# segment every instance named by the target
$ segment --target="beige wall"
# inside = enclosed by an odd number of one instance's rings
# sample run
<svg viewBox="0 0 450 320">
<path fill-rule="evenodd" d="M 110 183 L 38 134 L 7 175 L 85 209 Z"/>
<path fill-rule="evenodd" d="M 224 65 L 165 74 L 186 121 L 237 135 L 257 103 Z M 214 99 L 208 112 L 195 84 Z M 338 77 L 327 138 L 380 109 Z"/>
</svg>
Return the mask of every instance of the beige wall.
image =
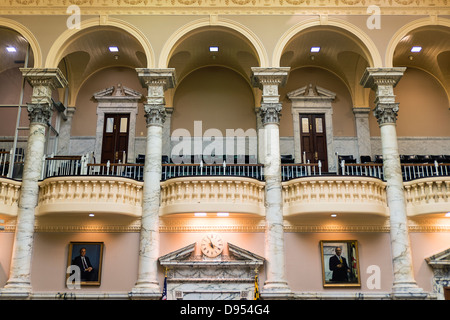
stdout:
<svg viewBox="0 0 450 320">
<path fill-rule="evenodd" d="M 172 132 L 177 129 L 188 129 L 193 137 L 194 135 L 194 121 L 202 121 L 203 131 L 212 128 L 219 129 L 225 137 L 227 129 L 235 129 L 242 128 L 244 131 L 251 128 L 256 129 L 256 117 L 254 109 L 254 101 L 253 92 L 248 81 L 239 74 L 230 69 L 216 66 L 199 69 L 191 73 L 179 83 L 174 94 L 174 109 L 172 117 Z"/>
</svg>

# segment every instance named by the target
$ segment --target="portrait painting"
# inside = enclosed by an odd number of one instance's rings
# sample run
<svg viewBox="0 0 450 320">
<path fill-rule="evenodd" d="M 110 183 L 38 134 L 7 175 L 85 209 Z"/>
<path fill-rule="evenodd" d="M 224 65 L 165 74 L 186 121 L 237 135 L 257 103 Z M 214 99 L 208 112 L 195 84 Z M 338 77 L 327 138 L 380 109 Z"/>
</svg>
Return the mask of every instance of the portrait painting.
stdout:
<svg viewBox="0 0 450 320">
<path fill-rule="evenodd" d="M 101 282 L 101 277 L 103 253 L 103 242 L 70 242 L 68 253 L 68 268 L 67 277 L 70 281 L 74 281 L 81 285 L 86 285 L 99 286 Z"/>
<path fill-rule="evenodd" d="M 341 240 L 333 241 L 328 240 L 324 241 L 320 241 L 322 264 L 323 287 L 360 287 L 360 277 L 358 251 L 358 245 L 356 240 Z"/>
</svg>

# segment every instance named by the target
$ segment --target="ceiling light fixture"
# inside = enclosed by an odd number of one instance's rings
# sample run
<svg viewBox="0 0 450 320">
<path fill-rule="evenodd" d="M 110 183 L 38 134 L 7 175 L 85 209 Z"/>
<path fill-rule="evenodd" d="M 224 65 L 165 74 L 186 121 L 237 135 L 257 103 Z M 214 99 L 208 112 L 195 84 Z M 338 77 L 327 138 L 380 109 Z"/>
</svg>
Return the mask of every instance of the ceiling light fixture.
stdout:
<svg viewBox="0 0 450 320">
<path fill-rule="evenodd" d="M 445 215 L 445 217 L 450 217 L 450 212 L 447 212 Z"/>
<path fill-rule="evenodd" d="M 95 215 L 92 213 L 89 214 L 90 217 L 94 217 Z"/>
<path fill-rule="evenodd" d="M 209 49 L 210 52 L 218 52 L 219 51 L 219 47 L 217 46 L 210 46 Z"/>
<path fill-rule="evenodd" d="M 229 215 L 229 213 L 227 212 L 218 212 L 217 215 L 219 217 L 228 217 Z"/>
<path fill-rule="evenodd" d="M 331 217 L 337 217 L 337 215 L 335 214 L 331 214 Z"/>
<path fill-rule="evenodd" d="M 109 49 L 110 52 L 118 52 L 119 50 L 117 46 L 110 46 Z"/>
<path fill-rule="evenodd" d="M 422 47 L 418 46 L 414 46 L 411 48 L 411 52 L 415 52 L 416 53 L 421 51 L 422 49 Z"/>
<path fill-rule="evenodd" d="M 202 212 L 198 212 L 194 214 L 196 217 L 203 217 L 207 216 L 207 213 Z"/>
<path fill-rule="evenodd" d="M 311 47 L 310 52 L 314 52 L 315 53 L 319 52 L 321 48 L 319 47 Z"/>
<path fill-rule="evenodd" d="M 9 47 L 6 47 L 6 50 L 11 53 L 17 52 L 16 48 L 11 46 L 7 46 Z"/>
</svg>

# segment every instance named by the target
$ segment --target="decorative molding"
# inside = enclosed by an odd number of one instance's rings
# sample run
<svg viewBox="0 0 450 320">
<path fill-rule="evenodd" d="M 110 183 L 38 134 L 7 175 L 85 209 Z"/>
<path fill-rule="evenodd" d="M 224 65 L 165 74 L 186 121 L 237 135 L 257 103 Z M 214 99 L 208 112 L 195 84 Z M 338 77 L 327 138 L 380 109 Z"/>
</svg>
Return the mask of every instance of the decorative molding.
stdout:
<svg viewBox="0 0 450 320">
<path fill-rule="evenodd" d="M 290 216 L 314 213 L 328 212 L 333 207 L 333 212 L 371 214 L 388 217 L 389 213 L 386 201 L 386 183 L 378 179 L 367 177 L 325 177 L 321 178 L 317 177 L 312 178 L 296 179 L 283 183 L 284 217 Z"/>
<path fill-rule="evenodd" d="M 67 5 L 78 5 L 83 13 L 89 15 L 105 15 L 170 14 L 262 14 L 272 13 L 285 14 L 326 14 L 330 15 L 341 14 L 367 15 L 367 4 L 365 0 L 266 0 L 262 1 L 256 0 L 113 0 L 107 2 L 103 0 L 65 0 L 60 3 L 53 0 L 0 0 L 0 14 L 5 15 L 25 14 L 29 15 L 40 14 L 57 14 L 66 15 Z M 441 15 L 449 14 L 448 0 L 380 0 L 375 4 L 380 7 L 383 14 L 405 14 L 424 15 L 428 14 Z"/>
</svg>

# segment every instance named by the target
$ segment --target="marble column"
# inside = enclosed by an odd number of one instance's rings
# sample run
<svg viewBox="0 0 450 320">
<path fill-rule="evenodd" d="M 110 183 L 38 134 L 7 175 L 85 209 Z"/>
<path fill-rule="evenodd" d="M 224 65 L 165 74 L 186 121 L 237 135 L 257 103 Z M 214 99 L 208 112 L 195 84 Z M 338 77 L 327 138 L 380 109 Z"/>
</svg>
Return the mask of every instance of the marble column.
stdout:
<svg viewBox="0 0 450 320">
<path fill-rule="evenodd" d="M 278 88 L 286 83 L 290 68 L 252 68 L 252 81 L 254 86 L 258 86 L 262 91 L 262 100 L 260 110 L 261 121 L 264 129 L 264 154 L 263 158 L 264 164 L 265 186 L 266 229 L 265 236 L 266 280 L 264 284 L 262 294 L 267 297 L 276 298 L 285 298 L 292 293 L 288 285 L 286 277 L 285 264 L 284 234 L 283 221 L 280 145 L 279 134 L 279 121 L 281 114 L 282 105 L 279 101 Z"/>
<path fill-rule="evenodd" d="M 144 108 L 147 126 L 147 135 L 144 170 L 143 201 L 141 224 L 138 279 L 131 293 L 134 298 L 159 298 L 161 294 L 158 279 L 159 237 L 160 184 L 162 167 L 161 163 L 163 136 L 163 128 L 166 116 L 164 93 L 167 89 L 175 87 L 175 73 L 174 69 L 144 69 L 140 68 L 136 71 L 143 87 L 148 88 L 148 95 Z"/>
<path fill-rule="evenodd" d="M 356 129 L 358 150 L 358 158 L 361 156 L 370 156 L 372 155 L 370 135 L 369 121 L 369 117 L 370 107 L 353 107 L 353 111 L 355 118 Z"/>
<path fill-rule="evenodd" d="M 23 174 L 18 206 L 18 211 L 9 278 L 5 286 L 1 291 L 1 296 L 8 296 L 25 297 L 31 294 L 31 263 L 33 243 L 35 216 L 35 207 L 37 206 L 39 189 L 38 182 L 41 176 L 45 144 L 46 140 L 46 131 L 53 112 L 53 105 L 51 100 L 52 90 L 66 86 L 67 82 L 59 69 L 45 69 L 23 68 L 21 71 L 25 80 L 29 82 L 33 89 L 31 100 L 27 107 L 29 116 L 30 123 L 28 141 L 25 157 Z"/>
<path fill-rule="evenodd" d="M 370 88 L 374 90 L 376 94 L 374 114 L 377 119 L 380 128 L 383 160 L 384 174 L 387 186 L 386 187 L 387 199 L 390 215 L 391 254 L 393 263 L 393 284 L 392 293 L 394 298 L 407 298 L 422 297 L 424 294 L 422 289 L 417 286 L 414 276 L 408 228 L 408 223 L 405 198 L 397 140 L 396 125 L 397 115 L 399 108 L 399 103 L 395 102 L 394 88 L 402 76 L 406 68 L 402 67 L 396 68 L 367 68 L 360 82 L 366 88 Z"/>
<path fill-rule="evenodd" d="M 69 155 L 70 151 L 70 143 L 72 124 L 73 115 L 74 115 L 76 108 L 74 107 L 67 107 L 66 111 L 65 112 L 65 118 L 62 123 L 61 121 L 58 140 L 58 147 L 57 154 L 60 155 Z"/>
</svg>

